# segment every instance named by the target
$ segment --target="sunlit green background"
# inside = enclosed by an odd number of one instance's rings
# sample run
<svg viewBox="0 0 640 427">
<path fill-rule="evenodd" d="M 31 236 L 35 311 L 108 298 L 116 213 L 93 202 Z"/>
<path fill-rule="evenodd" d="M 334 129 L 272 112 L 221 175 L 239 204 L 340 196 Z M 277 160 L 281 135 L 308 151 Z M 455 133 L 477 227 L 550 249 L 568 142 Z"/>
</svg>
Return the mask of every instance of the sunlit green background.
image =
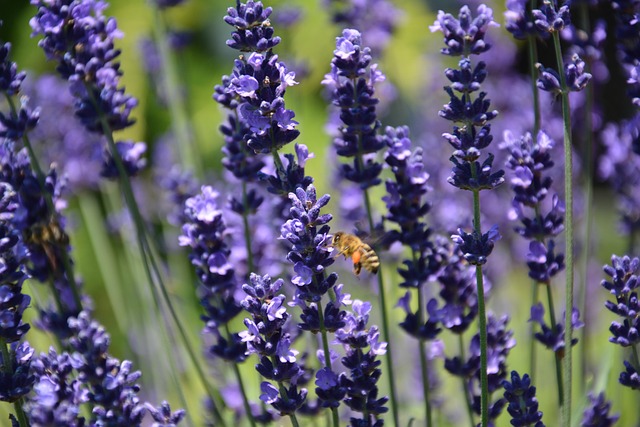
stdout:
<svg viewBox="0 0 640 427">
<path fill-rule="evenodd" d="M 183 406 L 176 389 L 182 389 L 193 424 L 202 425 L 201 386 L 177 341 L 174 329 L 168 342 L 159 331 L 163 328 L 159 317 L 151 315 L 152 305 L 137 251 L 126 243 L 111 237 L 100 219 L 106 211 L 120 205 L 116 184 L 106 184 L 102 196 L 90 192 L 72 199 L 69 213 L 76 265 L 95 304 L 95 317 L 104 324 L 112 337 L 111 354 L 121 359 L 131 359 L 142 372 L 144 398 L 156 404 L 167 398 L 175 408 Z M 226 47 L 225 42 L 232 30 L 222 20 L 227 8 L 236 2 L 216 0 L 189 0 L 185 4 L 166 13 L 171 27 L 193 31 L 193 42 L 179 54 L 177 64 L 186 96 L 188 115 L 201 166 L 206 172 L 205 183 L 215 186 L 220 177 L 222 136 L 217 129 L 225 116 L 211 97 L 213 88 L 231 69 L 236 52 Z M 283 60 L 303 63 L 309 71 L 286 95 L 287 107 L 295 111 L 301 133 L 298 141 L 308 145 L 316 157 L 307 164 L 307 173 L 315 178 L 319 193 L 331 192 L 331 175 L 336 169 L 327 163 L 330 141 L 324 130 L 328 112 L 320 82 L 329 69 L 335 38 L 340 33 L 319 0 L 273 1 L 264 2 L 276 10 L 282 7 L 299 7 L 303 12 L 301 20 L 292 27 L 275 31 L 283 40 L 276 50 Z M 438 7 L 454 13 L 458 6 L 451 2 L 431 2 L 415 0 L 398 0 L 393 3 L 403 11 L 402 22 L 383 56 L 375 59 L 398 91 L 398 97 L 382 121 L 386 125 L 398 125 L 422 119 L 420 107 L 427 95 L 435 110 L 447 101 L 443 91 L 432 88 L 432 75 L 442 72 L 441 35 L 428 31 Z M 171 117 L 163 106 L 159 105 L 142 67 L 139 46 L 141 38 L 151 36 L 157 17 L 155 11 L 143 0 L 112 0 L 106 14 L 116 17 L 125 36 L 117 45 L 122 51 L 123 84 L 141 103 L 134 113 L 137 123 L 119 136 L 151 144 L 170 129 Z M 588 363 L 595 375 L 581 376 L 581 362 L 576 362 L 574 422 L 579 422 L 586 390 L 606 390 L 615 412 L 621 413 L 620 426 L 630 426 L 637 422 L 637 395 L 617 385 L 617 378 L 622 366 L 621 350 L 607 342 L 610 314 L 601 309 L 602 316 L 589 319 Z M 509 356 L 509 367 L 524 373 L 528 368 L 528 328 L 530 285 L 525 268 L 517 267 L 507 275 L 488 305 L 497 314 L 509 313 L 518 343 Z M 1 39 L 13 43 L 13 60 L 31 76 L 55 71 L 30 35 L 29 20 L 36 9 L 25 2 L 0 1 Z M 173 275 L 169 285 L 171 294 L 197 349 L 200 341 L 199 308 L 194 293 L 195 279 L 183 253 L 169 258 Z M 421 404 L 411 397 L 417 387 L 416 345 L 395 328 L 393 345 L 398 359 L 410 354 L 410 363 L 399 359 L 396 371 L 403 404 L 402 419 L 404 423 L 416 416 L 415 425 L 422 425 Z M 625 247 L 624 239 L 619 236 L 611 193 L 598 186 L 595 202 L 595 248 L 600 264 L 607 262 L 612 253 L 621 254 Z M 552 357 L 547 350 L 539 350 L 537 383 L 541 408 L 547 426 L 557 425 L 558 413 Z M 449 425 L 446 416 L 457 420 L 453 425 L 466 425 L 459 387 L 442 369 L 442 360 L 434 362 L 443 383 L 434 397 L 442 403 L 437 426 Z M 375 301 L 366 279 L 357 280 L 348 274 L 348 265 L 342 264 L 344 271 L 341 278 L 355 295 Z M 40 351 L 46 351 L 52 340 L 33 328 L 27 339 Z M 255 401 L 259 382 L 253 373 L 253 363 L 250 359 L 243 367 Z M 607 294 L 600 288 L 590 300 L 601 308 Z M 385 270 L 387 283 L 398 283 L 392 267 Z M 180 387 L 170 380 L 169 371 L 180 372 Z M 7 406 L 0 406 L 0 425 L 5 425 Z M 34 283 L 36 298 L 44 298 L 43 287 Z M 144 328 L 132 328 L 131 323 L 147 318 Z M 498 422 L 498 426 L 508 426 L 506 410 Z M 401 313 L 395 308 L 393 325 L 401 321 Z M 176 365 L 168 364 L 172 352 L 178 355 Z M 579 343 L 574 354 L 578 360 L 584 347 Z M 556 301 L 562 301 L 562 286 L 559 282 Z M 454 350 L 456 346 L 445 333 L 442 337 Z M 595 269 L 591 280 L 600 280 L 602 274 Z M 393 302 L 404 292 L 395 287 Z M 500 4 L 496 9 L 496 19 L 502 21 Z M 224 375 L 225 368 L 219 365 L 215 375 Z M 387 381 L 383 378 L 380 383 L 384 393 Z M 434 129 L 434 135 L 439 135 L 443 129 Z M 139 312 L 125 313 L 139 306 Z M 577 286 L 583 282 L 578 273 Z M 242 327 L 239 319 L 235 331 Z M 288 425 L 284 419 L 276 424 Z M 490 31 L 505 32 L 502 28 Z"/>
</svg>

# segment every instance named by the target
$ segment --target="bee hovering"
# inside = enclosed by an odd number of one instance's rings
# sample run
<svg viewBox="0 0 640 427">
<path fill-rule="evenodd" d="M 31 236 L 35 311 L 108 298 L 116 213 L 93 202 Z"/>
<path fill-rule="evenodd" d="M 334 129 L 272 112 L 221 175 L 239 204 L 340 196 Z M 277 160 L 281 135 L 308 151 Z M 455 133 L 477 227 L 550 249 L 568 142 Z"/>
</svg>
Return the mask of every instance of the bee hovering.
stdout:
<svg viewBox="0 0 640 427">
<path fill-rule="evenodd" d="M 379 259 L 376 253 L 370 246 L 355 235 L 343 232 L 338 232 L 333 235 L 331 245 L 339 251 L 335 256 L 343 255 L 351 258 L 354 267 L 353 271 L 356 276 L 360 274 L 362 267 L 371 273 L 376 274 L 380 265 Z"/>
</svg>

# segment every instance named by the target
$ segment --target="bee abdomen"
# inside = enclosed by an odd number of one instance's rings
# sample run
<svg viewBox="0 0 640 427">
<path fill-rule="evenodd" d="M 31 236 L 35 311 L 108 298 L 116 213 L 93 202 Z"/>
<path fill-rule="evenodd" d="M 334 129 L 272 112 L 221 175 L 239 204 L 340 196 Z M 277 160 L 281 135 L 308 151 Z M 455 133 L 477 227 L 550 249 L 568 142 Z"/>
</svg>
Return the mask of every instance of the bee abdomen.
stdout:
<svg viewBox="0 0 640 427">
<path fill-rule="evenodd" d="M 379 258 L 373 249 L 369 245 L 363 244 L 364 254 L 362 263 L 366 270 L 374 274 L 376 274 L 379 268 L 380 264 Z"/>
</svg>

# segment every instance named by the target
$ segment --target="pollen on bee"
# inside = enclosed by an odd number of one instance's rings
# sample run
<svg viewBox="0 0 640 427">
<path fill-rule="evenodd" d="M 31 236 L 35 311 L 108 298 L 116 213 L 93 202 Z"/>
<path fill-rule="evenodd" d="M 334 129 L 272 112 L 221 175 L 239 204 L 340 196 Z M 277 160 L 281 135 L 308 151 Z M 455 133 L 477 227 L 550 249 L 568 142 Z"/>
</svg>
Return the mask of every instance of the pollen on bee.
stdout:
<svg viewBox="0 0 640 427">
<path fill-rule="evenodd" d="M 359 263 L 361 258 L 361 252 L 359 251 L 357 251 L 353 253 L 352 258 L 352 262 L 355 264 Z"/>
</svg>

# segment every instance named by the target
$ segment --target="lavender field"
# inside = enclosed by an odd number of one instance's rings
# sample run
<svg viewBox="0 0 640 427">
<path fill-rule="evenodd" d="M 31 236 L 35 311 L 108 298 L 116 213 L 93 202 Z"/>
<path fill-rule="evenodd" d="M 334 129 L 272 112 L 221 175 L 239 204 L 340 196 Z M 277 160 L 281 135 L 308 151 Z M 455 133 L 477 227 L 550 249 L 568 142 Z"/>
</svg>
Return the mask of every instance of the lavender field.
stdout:
<svg viewBox="0 0 640 427">
<path fill-rule="evenodd" d="M 515 0 L 480 2 L 400 0 L 34 0 L 0 5 L 0 401 L 0 426 L 469 426 L 639 426 L 637 406 L 640 383 L 640 303 L 638 299 L 640 208 L 640 1 L 582 1 L 564 2 Z"/>
</svg>

